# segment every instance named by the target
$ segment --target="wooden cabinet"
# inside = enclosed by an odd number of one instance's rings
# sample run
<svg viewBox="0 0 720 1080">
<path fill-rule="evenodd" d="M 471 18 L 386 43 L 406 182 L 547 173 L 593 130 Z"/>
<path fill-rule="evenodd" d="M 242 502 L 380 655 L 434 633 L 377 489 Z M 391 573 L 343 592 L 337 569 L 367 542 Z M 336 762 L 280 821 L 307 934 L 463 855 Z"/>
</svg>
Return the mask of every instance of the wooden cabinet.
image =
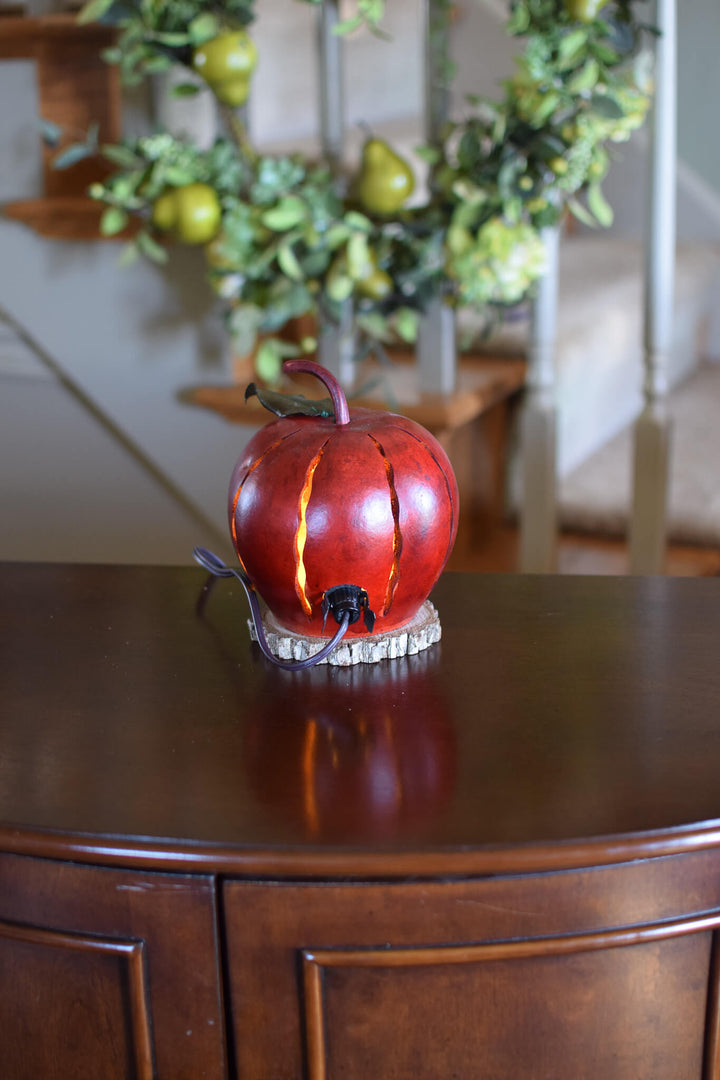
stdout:
<svg viewBox="0 0 720 1080">
<path fill-rule="evenodd" d="M 703 855 L 679 856 L 673 866 L 661 859 L 595 870 L 464 881 L 359 884 L 225 883 L 231 1013 L 240 1076 L 336 1078 L 427 1080 L 440 1077 L 537 1078 L 541 1080 L 636 1080 L 640 1077 L 668 1080 L 701 1076 L 705 1051 L 717 1026 L 717 970 L 715 964 L 720 897 L 718 860 Z"/>
<path fill-rule="evenodd" d="M 434 594 L 445 630 L 441 646 L 414 658 L 346 671 L 326 667 L 294 674 L 272 670 L 245 639 L 239 589 L 218 585 L 202 608 L 195 607 L 204 576 L 194 570 L 0 566 L 0 1021 L 3 1080 L 84 1079 L 401 1080 L 720 1080 L 720 674 L 715 656 L 720 624 L 720 582 L 445 577 Z"/>
<path fill-rule="evenodd" d="M 185 1080 L 225 1077 L 224 1033 L 214 885 L 212 877 L 139 873 L 6 855 L 0 857 L 0 1008 L 3 1034 L 2 1073 L 8 1080 L 31 1080 L 48 1076 L 87 1080 L 164 1076 Z"/>
</svg>

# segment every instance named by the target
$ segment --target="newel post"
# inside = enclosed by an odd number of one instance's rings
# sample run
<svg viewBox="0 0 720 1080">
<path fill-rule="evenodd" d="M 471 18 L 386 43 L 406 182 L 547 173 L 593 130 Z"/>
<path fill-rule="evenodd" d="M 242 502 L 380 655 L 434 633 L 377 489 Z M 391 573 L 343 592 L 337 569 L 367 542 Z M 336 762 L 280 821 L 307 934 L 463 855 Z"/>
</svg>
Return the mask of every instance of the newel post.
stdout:
<svg viewBox="0 0 720 1080">
<path fill-rule="evenodd" d="M 667 362 L 672 343 L 673 327 L 676 213 L 676 0 L 656 0 L 655 24 L 660 32 L 655 47 L 655 93 L 650 126 L 649 197 L 645 250 L 645 280 L 643 409 L 635 424 L 633 499 L 630 529 L 630 570 L 638 574 L 662 573 L 665 555 L 671 431 L 667 410 Z"/>
<path fill-rule="evenodd" d="M 555 392 L 555 362 L 558 296 L 558 266 L 560 226 L 544 228 L 542 236 L 546 251 L 547 265 L 546 272 L 540 280 L 533 305 L 528 353 L 528 371 L 521 427 L 520 568 L 523 572 L 553 573 L 557 567 L 557 481 L 556 477 L 557 411 Z"/>
<path fill-rule="evenodd" d="M 317 47 L 319 67 L 319 103 L 321 146 L 323 156 L 332 169 L 338 169 L 342 162 L 344 147 L 344 88 L 342 39 L 333 31 L 340 21 L 339 0 L 322 0 L 317 16 Z M 354 363 L 355 343 L 352 302 L 343 303 L 339 325 L 321 316 L 319 330 L 319 347 L 318 358 L 321 364 L 334 374 L 345 388 L 351 387 L 354 380 Z"/>
<path fill-rule="evenodd" d="M 442 128 L 449 114 L 450 93 L 444 68 L 448 53 L 450 24 L 447 4 L 441 0 L 423 0 L 424 132 L 426 142 L 433 147 L 442 143 Z M 417 345 L 418 388 L 424 393 L 450 394 L 455 390 L 457 369 L 457 352 L 454 311 L 441 299 L 434 299 L 420 320 Z"/>
</svg>

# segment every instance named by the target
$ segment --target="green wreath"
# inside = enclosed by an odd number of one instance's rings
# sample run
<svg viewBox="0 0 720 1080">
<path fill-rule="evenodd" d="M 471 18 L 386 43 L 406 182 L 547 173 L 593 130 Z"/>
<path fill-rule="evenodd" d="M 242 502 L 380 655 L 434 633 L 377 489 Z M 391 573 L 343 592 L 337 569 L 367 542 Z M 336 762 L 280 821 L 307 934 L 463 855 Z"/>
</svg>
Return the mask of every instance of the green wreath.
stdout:
<svg viewBox="0 0 720 1080">
<path fill-rule="evenodd" d="M 242 354 L 251 352 L 260 333 L 263 339 L 256 360 L 261 375 L 270 381 L 278 375 L 283 357 L 315 349 L 315 340 L 291 343 L 276 336 L 290 319 L 307 314 L 339 322 L 345 301 L 352 301 L 362 348 L 379 348 L 393 340 L 415 341 L 419 316 L 438 296 L 453 306 L 471 306 L 486 315 L 523 300 L 545 269 L 541 231 L 568 211 L 587 224 L 609 226 L 613 215 L 600 186 L 610 164 L 612 144 L 626 140 L 645 118 L 651 91 L 651 72 L 640 42 L 645 27 L 635 15 L 643 0 L 514 0 L 506 30 L 526 43 L 499 101 L 472 97 L 470 118 L 445 124 L 441 145 L 418 148 L 429 167 L 427 203 L 406 208 L 414 184 L 411 168 L 380 138 L 367 139 L 359 174 L 350 178 L 298 154 L 281 157 L 257 155 L 235 110 L 247 97 L 256 54 L 247 28 L 253 20 L 253 0 L 223 0 L 211 5 L 197 0 L 90 0 L 79 16 L 85 21 L 109 18 L 119 24 L 118 42 L 105 58 L 120 65 L 126 83 L 181 63 L 203 77 L 223 106 L 227 132 L 207 152 L 164 132 L 100 149 L 119 170 L 104 183 L 91 186 L 90 195 L 107 204 L 100 227 L 106 236 L 123 231 L 133 215 L 142 224 L 122 257 L 127 263 L 140 253 L 161 263 L 168 259 L 168 240 L 205 245 L 210 284 L 226 303 L 228 325 Z M 380 35 L 384 0 L 358 0 L 356 14 L 338 28 L 347 34 L 363 22 Z M 196 93 L 196 85 L 180 83 L 176 94 Z"/>
</svg>

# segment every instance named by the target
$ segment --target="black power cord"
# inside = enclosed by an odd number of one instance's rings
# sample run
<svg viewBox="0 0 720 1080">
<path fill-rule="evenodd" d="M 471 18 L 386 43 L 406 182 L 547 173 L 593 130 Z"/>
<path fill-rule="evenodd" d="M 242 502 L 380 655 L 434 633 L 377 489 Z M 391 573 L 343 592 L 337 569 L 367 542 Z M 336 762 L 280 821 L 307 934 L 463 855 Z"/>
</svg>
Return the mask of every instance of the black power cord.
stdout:
<svg viewBox="0 0 720 1080">
<path fill-rule="evenodd" d="M 258 643 L 263 653 L 273 664 L 286 670 L 296 671 L 306 669 L 318 664 L 330 654 L 346 634 L 348 627 L 358 620 L 362 612 L 366 627 L 371 633 L 376 617 L 368 605 L 368 596 L 364 589 L 351 585 L 339 585 L 327 590 L 322 598 L 323 628 L 329 612 L 339 625 L 333 637 L 316 653 L 301 661 L 282 661 L 275 656 L 270 649 L 264 632 L 259 601 L 252 582 L 241 569 L 229 567 L 215 554 L 200 546 L 193 549 L 193 556 L 196 562 L 214 576 L 223 578 L 234 577 L 240 581 L 246 593 Z"/>
</svg>

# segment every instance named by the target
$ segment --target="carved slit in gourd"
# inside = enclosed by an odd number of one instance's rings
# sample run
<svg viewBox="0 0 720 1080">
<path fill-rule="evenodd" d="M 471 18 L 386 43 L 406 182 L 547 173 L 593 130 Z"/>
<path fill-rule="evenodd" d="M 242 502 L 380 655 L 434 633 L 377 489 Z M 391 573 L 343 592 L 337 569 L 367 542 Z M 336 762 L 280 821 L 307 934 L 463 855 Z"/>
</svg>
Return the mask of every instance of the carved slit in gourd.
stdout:
<svg viewBox="0 0 720 1080">
<path fill-rule="evenodd" d="M 329 438 L 322 445 L 308 467 L 298 503 L 298 522 L 295 535 L 294 550 L 296 568 L 295 581 L 295 589 L 305 614 L 310 618 L 312 617 L 312 607 L 306 592 L 306 585 L 307 577 L 304 562 L 304 551 L 307 538 L 307 508 L 312 492 L 313 478 L 328 443 Z"/>
<path fill-rule="evenodd" d="M 384 617 L 389 613 L 399 579 L 399 562 L 402 550 L 402 537 L 399 520 L 399 501 L 394 481 L 394 471 L 382 445 L 368 432 L 369 437 L 382 457 L 389 490 L 394 527 L 393 532 L 392 558 L 382 613 Z"/>
<path fill-rule="evenodd" d="M 257 467 L 264 461 L 267 456 L 271 453 L 287 439 L 298 432 L 301 428 L 297 428 L 275 442 L 264 451 L 258 458 L 253 461 L 246 471 L 239 483 L 234 496 L 232 506 L 231 520 L 230 524 L 233 543 L 242 571 L 247 574 L 247 570 L 239 553 L 239 546 L 236 521 L 236 514 L 240 497 L 244 484 Z"/>
<path fill-rule="evenodd" d="M 450 526 L 448 544 L 445 560 L 446 563 L 452 549 L 455 526 L 455 505 L 453 499 L 450 481 L 444 469 L 428 445 L 416 435 L 412 432 L 397 425 L 393 425 L 396 429 L 413 438 L 425 449 L 440 472 L 443 478 L 447 493 L 450 510 Z"/>
</svg>

